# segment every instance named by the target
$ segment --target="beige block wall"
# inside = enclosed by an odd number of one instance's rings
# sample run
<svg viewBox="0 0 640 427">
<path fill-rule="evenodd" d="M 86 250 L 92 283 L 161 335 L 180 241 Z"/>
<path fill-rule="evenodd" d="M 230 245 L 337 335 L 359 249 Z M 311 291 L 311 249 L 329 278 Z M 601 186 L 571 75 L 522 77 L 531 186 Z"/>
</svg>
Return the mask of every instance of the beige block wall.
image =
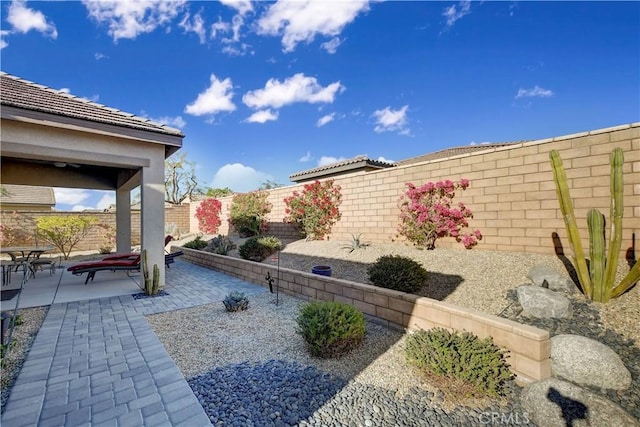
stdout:
<svg viewBox="0 0 640 427">
<path fill-rule="evenodd" d="M 335 179 L 342 188 L 341 220 L 333 227 L 330 240 L 350 240 L 352 234 L 361 234 L 364 240 L 372 242 L 391 242 L 395 240 L 398 221 L 398 200 L 405 190 L 405 183 L 411 182 L 417 185 L 447 179 L 456 180 L 466 178 L 470 180 L 470 188 L 456 195 L 455 201 L 461 201 L 475 213 L 469 228 L 482 230 L 484 237 L 476 249 L 542 253 L 553 254 L 555 246 L 553 235 L 557 233 L 566 253 L 571 253 L 558 203 L 548 154 L 552 149 L 559 150 L 565 168 L 583 245 L 588 248 L 586 213 L 591 208 L 597 208 L 609 218 L 609 193 L 610 177 L 609 154 L 613 148 L 620 147 L 624 152 L 624 208 L 622 256 L 633 246 L 632 238 L 640 236 L 640 123 L 627 125 L 517 144 L 464 155 L 366 173 L 361 172 Z M 269 200 L 274 206 L 268 219 L 274 224 L 281 224 L 285 215 L 283 199 L 296 190 L 301 190 L 302 184 L 271 190 Z M 438 240 L 437 246 L 463 248 L 453 238 Z M 232 198 L 221 199 L 224 213 Z M 192 219 L 191 231 L 197 231 L 197 221 Z"/>
<path fill-rule="evenodd" d="M 63 212 L 21 211 L 12 212 L 2 211 L 1 222 L 5 227 L 23 229 L 26 240 L 13 244 L 36 244 L 35 230 L 37 218 L 48 216 L 90 216 L 97 219 L 97 224 L 109 225 L 115 231 L 116 221 L 114 212 Z M 174 206 L 165 208 L 165 224 L 174 224 L 183 234 L 189 232 L 190 224 L 190 206 L 186 204 L 181 206 Z M 106 229 L 96 226 L 89 231 L 88 235 L 84 238 L 74 247 L 73 251 L 96 251 L 105 244 L 104 233 Z M 140 211 L 132 211 L 131 227 L 132 245 L 140 245 Z M 45 243 L 39 240 L 39 244 Z"/>
<path fill-rule="evenodd" d="M 491 336 L 495 344 L 509 351 L 509 362 L 520 383 L 525 383 L 546 378 L 551 376 L 550 354 L 550 337 L 547 331 L 462 307 L 427 298 L 364 284 L 282 268 L 279 272 L 275 266 L 184 248 L 173 247 L 172 251 L 180 249 L 184 251 L 183 259 L 265 287 L 267 273 L 279 279 L 280 292 L 306 300 L 338 301 L 353 305 L 362 311 L 368 319 L 392 328 L 413 330 L 440 327 L 450 330 L 468 331 L 482 338 Z"/>
</svg>

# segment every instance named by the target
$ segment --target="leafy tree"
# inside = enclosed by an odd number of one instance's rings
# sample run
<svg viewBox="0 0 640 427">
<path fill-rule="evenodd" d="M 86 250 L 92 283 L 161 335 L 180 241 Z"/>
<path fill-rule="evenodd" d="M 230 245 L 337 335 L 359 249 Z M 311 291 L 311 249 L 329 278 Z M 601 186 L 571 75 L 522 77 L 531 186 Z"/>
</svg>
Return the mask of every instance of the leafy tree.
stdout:
<svg viewBox="0 0 640 427">
<path fill-rule="evenodd" d="M 304 185 L 302 192 L 294 191 L 292 195 L 284 199 L 285 207 L 285 215 L 284 222 L 289 223 L 296 224 L 301 232 L 303 232 L 307 240 L 323 240 L 325 236 L 329 235 L 332 227 L 341 217 L 339 206 L 341 203 L 341 187 L 338 185 L 334 185 L 334 180 L 328 180 L 323 182 L 317 181 Z"/>
<path fill-rule="evenodd" d="M 169 203 L 177 205 L 181 204 L 185 199 L 190 198 L 195 194 L 199 192 L 198 185 L 198 181 L 195 174 L 195 163 L 186 159 L 187 153 L 183 152 L 176 157 L 172 156 L 165 161 L 165 200 Z"/>
<path fill-rule="evenodd" d="M 259 188 L 259 190 L 266 190 L 278 188 L 283 186 L 283 184 L 278 183 L 275 181 L 269 180 L 264 181 Z"/>
<path fill-rule="evenodd" d="M 221 197 L 229 196 L 233 194 L 233 191 L 228 187 L 224 187 L 226 188 L 207 188 L 205 194 L 206 197 L 218 198 Z"/>
<path fill-rule="evenodd" d="M 45 240 L 57 247 L 63 255 L 64 259 L 68 259 L 69 255 L 72 250 L 88 233 L 94 225 L 98 222 L 97 218 L 90 216 L 70 215 L 72 216 L 53 216 L 41 217 L 36 220 L 37 234 Z"/>
</svg>

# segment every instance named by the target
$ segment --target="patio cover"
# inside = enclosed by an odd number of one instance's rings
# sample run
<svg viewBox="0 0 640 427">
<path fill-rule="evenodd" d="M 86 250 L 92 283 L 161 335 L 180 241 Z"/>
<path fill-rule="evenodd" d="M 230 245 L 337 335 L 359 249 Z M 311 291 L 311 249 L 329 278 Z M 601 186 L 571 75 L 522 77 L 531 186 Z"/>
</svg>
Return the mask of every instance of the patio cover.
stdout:
<svg viewBox="0 0 640 427">
<path fill-rule="evenodd" d="M 141 247 L 147 250 L 149 265 L 158 264 L 161 274 L 160 284 L 164 287 L 164 160 L 181 148 L 184 136 L 180 130 L 16 77 L 0 71 L 0 184 L 34 185 L 103 190 L 115 190 L 117 231 L 116 244 L 117 252 L 131 252 L 131 226 L 130 193 L 138 185 L 141 189 Z"/>
</svg>

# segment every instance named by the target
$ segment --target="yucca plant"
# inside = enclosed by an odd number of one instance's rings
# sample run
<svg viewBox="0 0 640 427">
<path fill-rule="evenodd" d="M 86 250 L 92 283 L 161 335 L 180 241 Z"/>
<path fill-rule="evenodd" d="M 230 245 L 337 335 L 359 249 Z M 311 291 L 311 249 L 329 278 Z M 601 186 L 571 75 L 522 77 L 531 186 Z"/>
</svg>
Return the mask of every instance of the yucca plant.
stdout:
<svg viewBox="0 0 640 427">
<path fill-rule="evenodd" d="M 352 239 L 350 243 L 351 244 L 345 245 L 341 248 L 347 250 L 351 253 L 356 250 L 361 249 L 366 249 L 366 247 L 370 246 L 370 243 L 361 241 L 361 235 L 363 234 L 353 235 L 352 233 Z"/>
<path fill-rule="evenodd" d="M 623 197 L 623 180 L 622 171 L 624 160 L 622 149 L 617 148 L 612 151 L 610 156 L 611 170 L 611 181 L 610 188 L 611 196 L 609 249 L 605 252 L 604 216 L 598 209 L 590 209 L 587 215 L 590 247 L 589 256 L 589 268 L 584 254 L 569 192 L 566 175 L 559 153 L 555 150 L 551 150 L 550 159 L 560 207 L 565 224 L 568 238 L 573 250 L 574 257 L 573 261 L 583 293 L 592 300 L 600 302 L 606 302 L 610 299 L 619 296 L 634 285 L 640 278 L 640 261 L 636 263 L 617 286 L 615 282 L 622 237 Z"/>
</svg>

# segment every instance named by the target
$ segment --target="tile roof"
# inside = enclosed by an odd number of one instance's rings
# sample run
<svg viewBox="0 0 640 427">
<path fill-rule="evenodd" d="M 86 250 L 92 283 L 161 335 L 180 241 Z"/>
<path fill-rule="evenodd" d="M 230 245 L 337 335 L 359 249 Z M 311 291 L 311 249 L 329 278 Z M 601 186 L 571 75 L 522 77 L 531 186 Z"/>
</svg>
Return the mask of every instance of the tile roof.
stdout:
<svg viewBox="0 0 640 427">
<path fill-rule="evenodd" d="M 17 77 L 0 71 L 0 103 L 4 106 L 8 106 L 35 111 L 101 123 L 176 136 L 184 137 L 181 131 L 157 122 L 112 108 L 41 85 Z"/>
<path fill-rule="evenodd" d="M 404 165 L 440 159 L 487 150 L 517 144 L 525 141 L 518 141 L 516 142 L 494 143 L 486 143 L 463 146 L 444 149 L 439 151 L 418 156 L 396 162 L 396 165 Z"/>
<path fill-rule="evenodd" d="M 289 178 L 293 181 L 303 176 L 316 175 L 318 176 L 323 175 L 328 175 L 339 170 L 341 172 L 364 168 L 379 169 L 393 167 L 393 163 L 386 162 L 370 159 L 365 156 L 357 156 L 357 157 L 314 168 L 292 174 Z M 325 174 L 320 174 L 320 172 L 326 172 Z"/>
<path fill-rule="evenodd" d="M 56 204 L 54 191 L 52 187 L 48 187 L 24 185 L 1 184 L 6 193 L 1 196 L 1 200 L 2 204 L 18 204 L 49 205 L 53 206 Z"/>
</svg>

